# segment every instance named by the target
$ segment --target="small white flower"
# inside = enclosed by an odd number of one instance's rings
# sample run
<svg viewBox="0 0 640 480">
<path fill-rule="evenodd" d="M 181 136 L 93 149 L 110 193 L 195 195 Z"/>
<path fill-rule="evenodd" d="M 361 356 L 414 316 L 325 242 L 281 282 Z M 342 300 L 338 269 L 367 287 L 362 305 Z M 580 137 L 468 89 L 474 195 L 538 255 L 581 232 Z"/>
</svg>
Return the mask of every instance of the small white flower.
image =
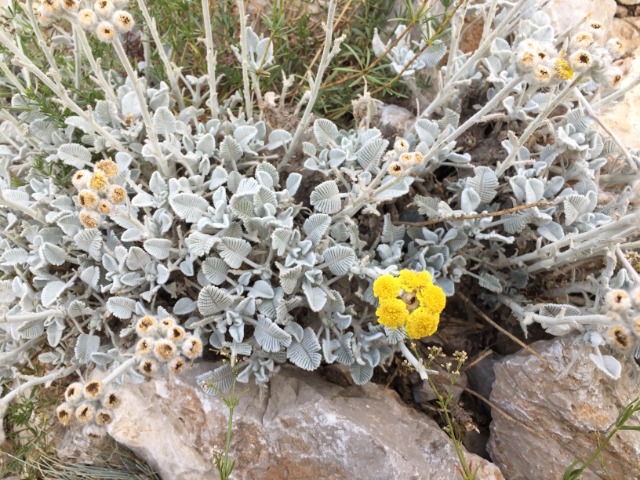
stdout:
<svg viewBox="0 0 640 480">
<path fill-rule="evenodd" d="M 569 62 L 571 66 L 575 71 L 579 72 L 583 72 L 587 70 L 592 66 L 593 62 L 591 54 L 586 50 L 582 49 L 575 52 L 569 57 Z"/>
<path fill-rule="evenodd" d="M 113 14 L 115 10 L 115 6 L 111 0 L 97 0 L 94 4 L 94 10 L 99 17 L 106 20 L 110 18 Z"/>
<path fill-rule="evenodd" d="M 98 22 L 97 16 L 93 10 L 87 9 L 83 9 L 78 12 L 77 16 L 77 20 L 79 24 L 84 30 L 92 32 L 94 31 Z"/>
<path fill-rule="evenodd" d="M 111 20 L 115 26 L 116 30 L 120 33 L 125 33 L 129 31 L 133 28 L 135 22 L 132 15 L 128 12 L 121 10 L 115 12 Z"/>
<path fill-rule="evenodd" d="M 111 42 L 115 38 L 116 34 L 116 30 L 113 24 L 106 21 L 102 21 L 98 26 L 95 31 L 97 38 L 101 41 L 107 43 Z"/>
</svg>

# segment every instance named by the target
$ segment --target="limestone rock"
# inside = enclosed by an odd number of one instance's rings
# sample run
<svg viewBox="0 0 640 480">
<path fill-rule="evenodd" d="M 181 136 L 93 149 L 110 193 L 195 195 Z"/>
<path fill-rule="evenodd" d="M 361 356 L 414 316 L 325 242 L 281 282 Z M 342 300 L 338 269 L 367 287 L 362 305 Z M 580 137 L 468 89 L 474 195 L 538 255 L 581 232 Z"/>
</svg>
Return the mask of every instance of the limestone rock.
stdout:
<svg viewBox="0 0 640 480">
<path fill-rule="evenodd" d="M 631 6 L 636 5 L 640 5 L 640 0 L 617 0 L 618 3 L 624 5 Z"/>
<path fill-rule="evenodd" d="M 402 107 L 394 105 L 386 105 L 380 109 L 380 124 L 385 134 L 390 136 L 395 135 L 403 135 L 413 124 L 415 117 L 412 112 Z"/>
<path fill-rule="evenodd" d="M 581 19 L 589 15 L 590 19 L 603 23 L 607 29 L 609 29 L 616 11 L 616 4 L 615 0 L 551 0 L 543 9 L 551 18 L 552 25 L 557 33 L 562 33 L 568 29 Z"/>
<path fill-rule="evenodd" d="M 261 400 L 259 388 L 251 386 L 236 409 L 231 453 L 236 460 L 235 479 L 249 480 L 378 478 L 405 480 L 456 478 L 457 458 L 451 441 L 434 421 L 401 403 L 396 394 L 378 385 L 342 387 L 327 382 L 313 375 L 285 367 L 272 381 L 269 389 Z M 117 441 L 128 447 L 154 467 L 164 480 L 190 480 L 214 478 L 216 474 L 210 458 L 210 450 L 223 448 L 228 412 L 219 397 L 205 395 L 195 384 L 196 375 L 212 369 L 212 364 L 200 364 L 180 377 L 121 387 L 123 403 L 109 432 Z M 505 478 L 494 465 L 469 453 L 466 460 L 479 467 L 478 478 L 485 480 Z"/>
<path fill-rule="evenodd" d="M 622 378 L 617 381 L 611 380 L 599 371 L 589 359 L 587 352 L 580 352 L 580 348 L 574 345 L 572 337 L 548 341 L 541 341 L 530 345 L 549 363 L 550 369 L 537 357 L 525 352 L 506 357 L 494 366 L 496 377 L 491 396 L 492 402 L 513 419 L 507 418 L 494 408 L 489 447 L 493 460 L 510 480 L 545 480 L 553 478 L 562 478 L 564 471 L 574 460 L 587 458 L 597 447 L 598 438 L 604 437 L 622 409 L 638 396 L 640 369 L 633 360 L 617 357 L 623 364 Z M 639 475 L 640 438 L 635 431 L 623 431 L 616 435 L 600 457 L 605 463 L 608 474 L 603 477 L 597 460 L 581 479 L 588 480 L 599 478 L 632 479 Z M 557 378 L 577 354 L 578 360 L 563 379 Z"/>
</svg>

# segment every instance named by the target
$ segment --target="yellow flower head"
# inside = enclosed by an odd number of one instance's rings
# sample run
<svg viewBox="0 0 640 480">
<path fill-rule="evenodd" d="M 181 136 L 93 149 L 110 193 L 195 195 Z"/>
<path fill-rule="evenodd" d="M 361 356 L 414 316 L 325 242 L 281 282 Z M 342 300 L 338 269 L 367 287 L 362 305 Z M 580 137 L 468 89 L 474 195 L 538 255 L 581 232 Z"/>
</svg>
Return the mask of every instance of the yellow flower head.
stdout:
<svg viewBox="0 0 640 480">
<path fill-rule="evenodd" d="M 106 191 L 109 185 L 108 181 L 106 177 L 103 173 L 99 171 L 95 171 L 94 174 L 89 181 L 89 187 L 94 190 L 99 191 Z"/>
<path fill-rule="evenodd" d="M 430 285 L 432 281 L 430 273 L 427 271 L 422 271 L 418 272 L 404 269 L 399 274 L 399 282 L 402 289 L 408 292 L 413 292 Z"/>
<path fill-rule="evenodd" d="M 432 284 L 424 288 L 420 289 L 417 293 L 417 297 L 420 302 L 421 307 L 430 312 L 439 315 L 446 305 L 446 297 L 441 287 Z"/>
<path fill-rule="evenodd" d="M 439 323 L 439 315 L 431 312 L 424 308 L 420 307 L 411 313 L 408 318 L 405 328 L 408 335 L 411 338 L 417 339 L 433 335 L 436 331 Z"/>
<path fill-rule="evenodd" d="M 381 300 L 389 298 L 396 298 L 400 293 L 401 287 L 399 279 L 390 274 L 382 275 L 375 280 L 373 286 L 373 292 L 376 297 Z"/>
<path fill-rule="evenodd" d="M 396 329 L 404 325 L 409 315 L 406 303 L 399 299 L 387 298 L 381 301 L 380 305 L 376 311 L 379 323 L 388 327 Z"/>
<path fill-rule="evenodd" d="M 557 77 L 561 78 L 563 80 L 568 80 L 572 79 L 574 75 L 574 71 L 571 67 L 569 63 L 566 59 L 562 57 L 558 57 L 555 62 L 553 66 L 553 70 Z"/>
</svg>

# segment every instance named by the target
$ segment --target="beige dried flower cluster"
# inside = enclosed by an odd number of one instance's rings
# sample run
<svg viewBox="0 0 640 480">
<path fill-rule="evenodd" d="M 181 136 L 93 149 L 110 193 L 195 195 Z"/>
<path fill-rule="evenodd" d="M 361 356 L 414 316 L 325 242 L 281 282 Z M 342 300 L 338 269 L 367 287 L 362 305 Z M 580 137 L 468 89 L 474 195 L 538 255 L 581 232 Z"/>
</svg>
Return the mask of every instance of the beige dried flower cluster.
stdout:
<svg viewBox="0 0 640 480">
<path fill-rule="evenodd" d="M 77 24 L 89 33 L 94 33 L 98 39 L 104 42 L 111 42 L 119 34 L 125 33 L 131 30 L 135 24 L 132 14 L 122 9 L 129 2 L 125 0 L 97 0 L 84 9 L 80 0 L 43 0 L 37 10 L 40 22 L 46 25 L 50 24 L 59 19 L 64 19 Z"/>
<path fill-rule="evenodd" d="M 405 138 L 398 138 L 394 144 L 394 149 L 388 153 L 386 159 L 390 162 L 388 169 L 389 173 L 394 176 L 398 176 L 410 168 L 423 166 L 424 160 L 424 156 L 418 151 L 409 152 L 410 148 L 410 144 Z"/>
<path fill-rule="evenodd" d="M 114 419 L 113 410 L 120 405 L 121 400 L 118 394 L 112 391 L 105 391 L 105 387 L 100 380 L 92 380 L 85 383 L 75 382 L 68 386 L 65 392 L 65 402 L 57 407 L 56 414 L 59 421 L 65 426 L 69 425 L 74 419 L 83 426 L 83 433 L 92 438 L 99 438 L 105 436 L 106 428 Z"/>
<path fill-rule="evenodd" d="M 550 44 L 528 39 L 519 43 L 516 54 L 518 70 L 528 75 L 539 84 L 547 84 L 572 79 L 575 73 L 589 73 L 593 79 L 609 88 L 614 88 L 618 86 L 622 77 L 622 71 L 612 63 L 624 53 L 624 45 L 618 38 L 612 38 L 604 44 L 605 28 L 600 22 L 588 21 L 584 28 L 570 38 L 564 49 L 559 52 Z"/>
<path fill-rule="evenodd" d="M 152 376 L 161 371 L 163 367 L 171 373 L 180 373 L 186 364 L 186 359 L 193 360 L 201 356 L 203 352 L 203 343 L 199 338 L 191 334 L 187 334 L 184 328 L 177 324 L 175 320 L 169 317 L 159 320 L 152 316 L 147 315 L 139 319 L 136 325 L 136 332 L 140 338 L 135 348 L 136 357 L 139 359 L 138 368 L 141 373 L 147 376 Z"/>
<path fill-rule="evenodd" d="M 117 164 L 110 159 L 99 161 L 94 167 L 94 173 L 92 174 L 86 170 L 80 170 L 75 173 L 72 178 L 72 183 L 79 191 L 77 202 L 82 208 L 79 217 L 82 224 L 87 228 L 97 228 L 100 224 L 103 215 L 107 215 L 112 212 L 114 205 L 122 204 L 127 198 L 126 190 L 120 186 L 109 183 L 118 173 L 118 169 Z"/>
<path fill-rule="evenodd" d="M 630 292 L 622 289 L 614 289 L 609 291 L 605 298 L 605 306 L 607 310 L 606 315 L 614 320 L 614 324 L 608 328 L 606 340 L 611 347 L 623 352 L 630 352 L 640 347 L 640 288 L 636 288 Z"/>
</svg>

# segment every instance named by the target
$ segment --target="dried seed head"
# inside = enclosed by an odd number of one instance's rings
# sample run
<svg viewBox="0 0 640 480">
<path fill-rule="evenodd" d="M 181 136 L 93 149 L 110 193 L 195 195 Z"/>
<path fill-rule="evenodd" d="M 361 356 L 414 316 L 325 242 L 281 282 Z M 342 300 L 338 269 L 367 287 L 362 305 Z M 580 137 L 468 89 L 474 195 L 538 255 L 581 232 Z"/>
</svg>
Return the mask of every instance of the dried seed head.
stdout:
<svg viewBox="0 0 640 480">
<path fill-rule="evenodd" d="M 73 409 L 68 403 L 63 403 L 57 407 L 56 411 L 56 415 L 58 419 L 63 426 L 67 426 L 73 418 L 74 413 Z"/>
<path fill-rule="evenodd" d="M 402 165 L 409 166 L 413 166 L 414 164 L 414 157 L 412 153 L 410 153 L 406 152 L 406 153 L 401 154 L 399 158 L 399 163 Z"/>
<path fill-rule="evenodd" d="M 101 409 L 97 411 L 95 418 L 96 424 L 103 426 L 110 424 L 113 420 L 113 416 L 112 413 L 107 410 L 103 409 Z"/>
<path fill-rule="evenodd" d="M 611 310 L 615 312 L 623 313 L 628 311 L 631 309 L 632 305 L 631 299 L 629 295 L 626 291 L 619 289 L 613 289 L 606 294 L 605 301 L 607 307 Z"/>
<path fill-rule="evenodd" d="M 409 143 L 406 139 L 402 138 L 400 138 L 395 141 L 394 146 L 394 150 L 398 153 L 403 153 L 408 151 L 409 147 Z"/>
<path fill-rule="evenodd" d="M 141 337 L 155 333 L 158 327 L 158 322 L 156 318 L 152 316 L 147 315 L 139 319 L 136 325 L 136 333 Z"/>
<path fill-rule="evenodd" d="M 42 8 L 41 13 L 46 17 L 54 17 L 58 16 L 61 12 L 61 6 L 59 0 L 43 0 L 41 6 Z"/>
<path fill-rule="evenodd" d="M 552 78 L 552 71 L 547 67 L 543 65 L 537 65 L 534 69 L 533 75 L 536 81 L 542 84 L 549 83 Z"/>
<path fill-rule="evenodd" d="M 72 180 L 72 184 L 79 190 L 86 188 L 91 175 L 88 171 L 84 170 L 79 170 L 73 175 Z"/>
<path fill-rule="evenodd" d="M 107 200 L 103 199 L 98 202 L 98 204 L 97 208 L 100 213 L 104 215 L 109 214 L 112 210 L 113 205 Z"/>
<path fill-rule="evenodd" d="M 178 374 L 183 370 L 186 364 L 185 359 L 179 356 L 174 358 L 168 363 L 168 366 L 169 370 L 173 373 Z"/>
<path fill-rule="evenodd" d="M 141 338 L 137 343 L 135 349 L 136 354 L 143 356 L 148 356 L 152 353 L 154 344 L 153 340 L 149 338 Z"/>
<path fill-rule="evenodd" d="M 97 25 L 98 19 L 94 11 L 90 9 L 83 9 L 78 12 L 77 16 L 77 20 L 80 26 L 86 31 L 93 32 Z"/>
<path fill-rule="evenodd" d="M 628 329 L 621 325 L 615 325 L 610 328 L 608 332 L 609 344 L 613 347 L 619 350 L 626 351 L 632 348 L 634 344 L 634 341 Z"/>
<path fill-rule="evenodd" d="M 600 40 L 603 36 L 605 31 L 604 26 L 602 23 L 596 21 L 592 21 L 588 23 L 588 30 L 593 36 L 595 40 Z"/>
<path fill-rule="evenodd" d="M 104 396 L 102 400 L 102 403 L 104 407 L 111 409 L 113 409 L 119 406 L 121 402 L 121 397 L 120 399 L 119 395 L 114 392 L 110 392 Z"/>
<path fill-rule="evenodd" d="M 79 1 L 77 0 L 61 0 L 61 4 L 62 8 L 68 12 L 74 13 L 78 11 L 79 7 Z"/>
<path fill-rule="evenodd" d="M 114 25 L 106 21 L 102 21 L 98 26 L 95 31 L 97 38 L 101 41 L 106 43 L 110 43 L 114 39 L 116 35 L 116 30 Z"/>
<path fill-rule="evenodd" d="M 79 382 L 74 382 L 67 387 L 64 394 L 66 402 L 72 405 L 76 405 L 80 401 L 83 399 L 83 384 Z"/>
<path fill-rule="evenodd" d="M 108 190 L 107 197 L 112 203 L 117 204 L 121 204 L 127 197 L 126 191 L 123 187 L 115 185 L 111 185 Z"/>
<path fill-rule="evenodd" d="M 617 88 L 620 84 L 623 77 L 622 72 L 619 68 L 615 67 L 610 67 L 605 72 L 605 76 L 607 80 L 607 86 L 610 88 Z"/>
<path fill-rule="evenodd" d="M 115 6 L 111 0 L 97 0 L 94 4 L 94 10 L 98 16 L 104 19 L 109 19 L 113 14 L 115 10 Z"/>
<path fill-rule="evenodd" d="M 174 356 L 177 350 L 175 344 L 169 340 L 165 339 L 161 339 L 155 343 L 154 348 L 154 354 L 156 358 L 162 362 L 167 362 L 171 360 Z"/>
<path fill-rule="evenodd" d="M 172 341 L 172 342 L 177 343 L 181 342 L 184 339 L 185 335 L 185 329 L 179 326 L 175 326 L 171 328 L 170 328 L 167 334 L 167 338 Z"/>
<path fill-rule="evenodd" d="M 389 167 L 389 173 L 394 176 L 398 176 L 399 175 L 403 172 L 403 168 L 401 164 L 397 162 L 393 162 Z"/>
<path fill-rule="evenodd" d="M 154 375 L 159 369 L 159 365 L 157 361 L 151 358 L 142 360 L 138 367 L 140 372 L 145 375 L 150 376 Z"/>
<path fill-rule="evenodd" d="M 111 20 L 114 24 L 117 31 L 121 33 L 125 33 L 129 31 L 133 28 L 135 22 L 132 15 L 125 11 L 120 10 L 115 12 Z"/>
<path fill-rule="evenodd" d="M 83 209 L 79 214 L 79 218 L 82 224 L 87 228 L 97 228 L 100 223 L 100 215 L 93 211 Z"/>
<path fill-rule="evenodd" d="M 535 51 L 527 49 L 520 52 L 517 56 L 517 64 L 521 69 L 526 71 L 532 68 L 539 61 Z"/>
<path fill-rule="evenodd" d="M 117 164 L 110 159 L 105 159 L 107 160 L 102 160 L 98 162 L 95 166 L 95 170 L 100 172 L 104 174 L 108 178 L 112 178 L 116 176 L 118 172 L 118 168 Z"/>
<path fill-rule="evenodd" d="M 93 440 L 98 440 L 102 438 L 106 435 L 106 429 L 96 424 L 89 424 L 84 427 L 82 431 L 85 436 Z"/>
<path fill-rule="evenodd" d="M 575 48 L 584 49 L 589 48 L 593 44 L 595 40 L 592 34 L 588 32 L 580 32 L 571 38 L 571 43 L 570 41 L 571 46 Z"/>
<path fill-rule="evenodd" d="M 623 42 L 618 38 L 610 38 L 605 45 L 605 47 L 613 57 L 617 58 L 624 54 L 625 50 L 625 46 Z"/>
<path fill-rule="evenodd" d="M 593 63 L 591 54 L 585 50 L 578 50 L 571 55 L 569 61 L 571 66 L 574 70 L 579 72 L 583 72 L 590 68 Z"/>
<path fill-rule="evenodd" d="M 99 199 L 97 194 L 93 191 L 88 189 L 80 190 L 78 197 L 78 201 L 79 205 L 85 208 L 91 208 L 95 206 Z"/>
<path fill-rule="evenodd" d="M 103 385 L 101 381 L 97 380 L 93 380 L 86 383 L 84 387 L 84 395 L 86 399 L 92 400 L 96 399 L 100 397 L 103 391 Z"/>
<path fill-rule="evenodd" d="M 423 163 L 424 159 L 424 158 L 423 154 L 418 151 L 416 151 L 412 153 L 412 154 L 414 158 L 414 162 L 418 165 Z"/>
<path fill-rule="evenodd" d="M 88 184 L 89 188 L 93 189 L 93 190 L 101 192 L 105 192 L 109 185 L 108 179 L 106 177 L 102 172 L 96 171 L 91 177 Z"/>
<path fill-rule="evenodd" d="M 192 360 L 201 356 L 203 351 L 203 345 L 201 340 L 197 337 L 193 336 L 189 336 L 182 345 L 181 349 L 183 354 L 189 359 Z"/>
<path fill-rule="evenodd" d="M 176 323 L 173 318 L 168 317 L 163 319 L 161 319 L 159 327 L 159 331 L 162 336 L 166 336 L 166 335 L 170 329 L 176 325 Z"/>
<path fill-rule="evenodd" d="M 89 403 L 84 403 L 77 407 L 75 412 L 75 416 L 79 423 L 84 425 L 90 422 L 94 419 L 95 413 L 95 408 Z"/>
</svg>

